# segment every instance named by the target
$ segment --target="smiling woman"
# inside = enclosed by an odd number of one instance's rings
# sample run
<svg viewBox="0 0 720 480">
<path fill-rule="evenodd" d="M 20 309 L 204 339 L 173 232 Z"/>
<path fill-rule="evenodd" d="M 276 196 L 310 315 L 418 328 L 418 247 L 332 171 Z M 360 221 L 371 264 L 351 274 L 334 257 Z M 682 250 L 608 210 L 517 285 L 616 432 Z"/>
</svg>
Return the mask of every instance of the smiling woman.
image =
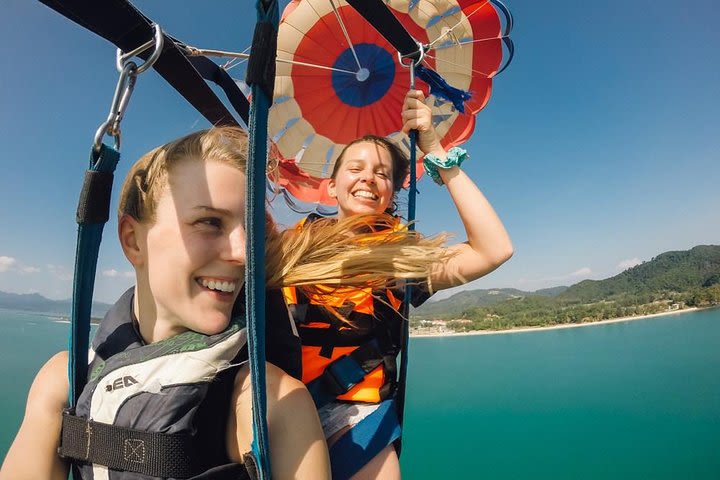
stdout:
<svg viewBox="0 0 720 480">
<path fill-rule="evenodd" d="M 236 128 L 214 128 L 184 137 L 147 153 L 131 169 L 121 191 L 118 231 L 123 252 L 135 270 L 136 285 L 121 297 L 102 322 L 94 339 L 88 382 L 78 400 L 76 412 L 64 413 L 68 392 L 66 351 L 54 356 L 38 373 L 29 394 L 25 418 L 0 472 L 0 479 L 65 478 L 71 464 L 75 478 L 107 478 L 107 471 L 143 473 L 148 478 L 206 478 L 208 471 L 239 474 L 252 439 L 250 385 L 246 360 L 244 320 L 233 313 L 244 282 L 246 232 L 244 199 L 247 139 L 245 133 Z M 278 232 L 268 224 L 268 286 L 277 288 L 288 283 L 377 287 L 399 276 L 422 278 L 442 256 L 441 240 L 424 240 L 410 233 L 383 240 L 364 232 L 369 223 L 383 222 L 382 218 L 356 217 L 345 222 L 320 224 L 305 231 Z M 303 384 L 269 364 L 267 384 L 270 459 L 275 478 L 330 478 L 326 442 L 311 398 Z M 134 443 L 158 439 L 156 449 L 136 456 L 140 443 L 128 451 L 127 438 L 116 432 L 130 432 Z M 163 449 L 172 444 L 173 455 Z M 376 261 L 366 262 L 370 253 Z"/>
<path fill-rule="evenodd" d="M 393 443 L 401 435 L 400 422 L 396 415 L 397 357 L 402 345 L 403 316 L 408 302 L 417 307 L 435 291 L 472 281 L 495 269 L 512 256 L 512 244 L 504 227 L 491 205 L 476 185 L 459 167 L 466 154 L 459 149 L 444 150 L 432 122 L 432 112 L 421 91 L 411 90 L 405 96 L 401 117 L 403 132 L 418 131 L 418 146 L 423 153 L 426 169 L 436 182 L 446 186 L 464 225 L 468 241 L 447 247 L 445 258 L 433 270 L 417 288 L 413 286 L 411 299 L 405 292 L 391 289 L 376 291 L 363 290 L 327 291 L 308 297 L 289 288 L 285 289 L 286 300 L 291 304 L 302 342 L 303 362 L 303 380 L 313 394 L 328 442 L 334 479 L 400 478 L 399 462 Z M 328 186 L 328 195 L 337 200 L 339 221 L 346 221 L 368 214 L 395 213 L 394 199 L 408 175 L 409 160 L 393 142 L 376 135 L 367 135 L 348 143 L 337 158 Z M 378 236 L 392 236 L 405 230 L 397 217 L 394 222 L 374 226 Z M 317 221 L 317 215 L 311 215 L 297 227 L 304 230 Z M 348 362 L 356 368 L 352 381 L 345 381 Z M 346 318 L 338 318 L 338 311 L 348 312 Z"/>
<path fill-rule="evenodd" d="M 208 335 L 220 333 L 227 327 L 234 303 L 243 284 L 245 259 L 244 197 L 237 193 L 245 190 L 245 175 L 235 167 L 214 160 L 202 163 L 184 158 L 172 167 L 172 173 L 152 212 L 153 222 L 145 222 L 143 216 L 137 219 L 127 214 L 121 215 L 119 227 L 120 240 L 125 254 L 136 270 L 137 289 L 156 293 L 136 296 L 136 314 L 140 317 L 155 317 L 155 322 L 141 324 L 141 335 L 150 342 L 158 341 L 188 329 Z"/>
</svg>

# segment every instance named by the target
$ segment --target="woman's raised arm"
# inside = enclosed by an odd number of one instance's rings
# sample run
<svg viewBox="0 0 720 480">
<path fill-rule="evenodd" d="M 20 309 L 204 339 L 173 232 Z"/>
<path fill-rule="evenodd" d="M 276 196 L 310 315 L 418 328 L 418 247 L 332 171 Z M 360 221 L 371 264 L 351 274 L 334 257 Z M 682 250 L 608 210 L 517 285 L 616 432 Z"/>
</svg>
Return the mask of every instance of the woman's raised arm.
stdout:
<svg viewBox="0 0 720 480">
<path fill-rule="evenodd" d="M 495 269 L 510 258 L 513 253 L 513 247 L 508 234 L 492 206 L 474 182 L 457 165 L 450 168 L 438 168 L 439 175 L 451 196 L 464 226 L 467 237 L 466 242 L 450 246 L 447 251 L 451 254 L 446 261 L 435 269 L 431 277 L 432 287 L 435 291 L 464 284 L 481 277 Z M 433 155 L 442 160 L 447 159 L 447 153 L 441 145 L 431 121 L 432 117 L 431 109 L 424 102 L 423 92 L 410 90 L 407 95 L 403 107 L 402 117 L 404 133 L 414 129 L 418 130 L 418 147 L 427 155 Z"/>
</svg>

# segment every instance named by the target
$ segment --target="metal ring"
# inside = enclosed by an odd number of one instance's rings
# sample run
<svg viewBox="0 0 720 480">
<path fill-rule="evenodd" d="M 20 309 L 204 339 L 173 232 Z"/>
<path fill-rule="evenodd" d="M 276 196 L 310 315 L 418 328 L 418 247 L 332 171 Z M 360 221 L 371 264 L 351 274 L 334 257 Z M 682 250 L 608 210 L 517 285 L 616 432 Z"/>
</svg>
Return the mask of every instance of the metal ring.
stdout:
<svg viewBox="0 0 720 480">
<path fill-rule="evenodd" d="M 131 58 L 145 51 L 154 46 L 153 52 L 144 63 L 141 64 L 137 67 L 136 74 L 140 74 L 152 66 L 157 60 L 161 56 L 164 45 L 164 35 L 161 28 L 158 24 L 153 24 L 154 34 L 154 38 L 146 43 L 127 53 L 123 53 L 121 49 L 117 49 L 116 61 L 116 65 L 118 72 L 122 72 L 125 63 Z"/>
<path fill-rule="evenodd" d="M 411 56 L 403 56 L 399 51 L 397 54 L 400 65 L 406 68 L 409 68 L 411 64 L 418 65 L 424 60 L 426 46 L 421 43 L 416 41 L 418 48 L 419 55 L 417 60 L 413 60 Z M 409 60 L 409 62 L 405 64 L 404 60 Z"/>
</svg>

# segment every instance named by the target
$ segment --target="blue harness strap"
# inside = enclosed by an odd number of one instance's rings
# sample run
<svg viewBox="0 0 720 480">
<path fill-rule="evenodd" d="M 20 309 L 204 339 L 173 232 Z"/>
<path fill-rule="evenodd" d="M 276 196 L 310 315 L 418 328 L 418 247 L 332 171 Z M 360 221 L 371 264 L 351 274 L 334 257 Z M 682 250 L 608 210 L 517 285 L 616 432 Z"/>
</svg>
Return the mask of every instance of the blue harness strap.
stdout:
<svg viewBox="0 0 720 480">
<path fill-rule="evenodd" d="M 249 129 L 249 159 L 247 173 L 246 225 L 247 230 L 246 299 L 246 317 L 248 321 L 248 345 L 252 393 L 253 440 L 252 449 L 257 465 L 259 480 L 271 479 L 268 440 L 265 353 L 265 237 L 266 220 L 265 213 L 266 165 L 268 146 L 267 126 L 269 109 L 272 102 L 275 72 L 275 62 L 279 14 L 277 2 L 257 0 L 257 18 L 246 82 L 252 89 Z"/>
<path fill-rule="evenodd" d="M 330 453 L 332 476 L 334 480 L 342 480 L 349 479 L 378 454 L 387 446 L 400 439 L 401 430 L 396 413 L 394 401 L 390 399 L 379 404 L 378 408 L 355 425 L 336 441 L 329 449 Z"/>
<path fill-rule="evenodd" d="M 68 366 L 70 379 L 69 399 L 70 407 L 74 407 L 87 379 L 90 320 L 95 277 L 100 244 L 104 226 L 109 217 L 110 199 L 114 172 L 120 157 L 119 150 L 101 144 L 100 149 L 91 151 L 90 165 L 86 173 L 78 205 L 76 218 L 78 229 L 71 312 L 71 327 L 69 343 L 70 357 Z"/>
<path fill-rule="evenodd" d="M 397 388 L 395 396 L 398 422 L 401 428 L 403 424 L 406 389 L 408 360 L 409 338 L 409 313 L 412 296 L 412 286 L 406 284 L 402 315 L 405 320 L 402 325 L 400 352 L 400 364 Z M 416 171 L 416 153 L 417 131 L 413 130 L 409 132 L 410 144 L 410 176 L 408 200 L 408 230 L 415 231 L 415 226 L 414 222 L 416 215 L 416 197 L 418 192 L 417 188 Z M 399 458 L 402 446 L 402 439 L 399 434 L 395 442 L 395 447 Z"/>
</svg>

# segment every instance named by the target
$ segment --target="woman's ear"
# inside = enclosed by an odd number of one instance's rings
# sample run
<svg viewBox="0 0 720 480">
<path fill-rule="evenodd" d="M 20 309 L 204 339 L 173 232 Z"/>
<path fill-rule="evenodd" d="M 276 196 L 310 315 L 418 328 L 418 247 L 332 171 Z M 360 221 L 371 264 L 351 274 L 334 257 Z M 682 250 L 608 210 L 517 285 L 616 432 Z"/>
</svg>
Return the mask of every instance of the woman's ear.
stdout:
<svg viewBox="0 0 720 480">
<path fill-rule="evenodd" d="M 328 195 L 332 198 L 337 198 L 336 186 L 334 178 L 330 178 L 327 184 L 327 191 Z"/>
<path fill-rule="evenodd" d="M 125 214 L 118 219 L 118 234 L 120 243 L 124 253 L 129 262 L 135 267 L 142 265 L 144 258 L 144 254 L 141 241 L 139 237 L 142 233 L 141 225 L 139 221 L 129 215 Z"/>
</svg>

